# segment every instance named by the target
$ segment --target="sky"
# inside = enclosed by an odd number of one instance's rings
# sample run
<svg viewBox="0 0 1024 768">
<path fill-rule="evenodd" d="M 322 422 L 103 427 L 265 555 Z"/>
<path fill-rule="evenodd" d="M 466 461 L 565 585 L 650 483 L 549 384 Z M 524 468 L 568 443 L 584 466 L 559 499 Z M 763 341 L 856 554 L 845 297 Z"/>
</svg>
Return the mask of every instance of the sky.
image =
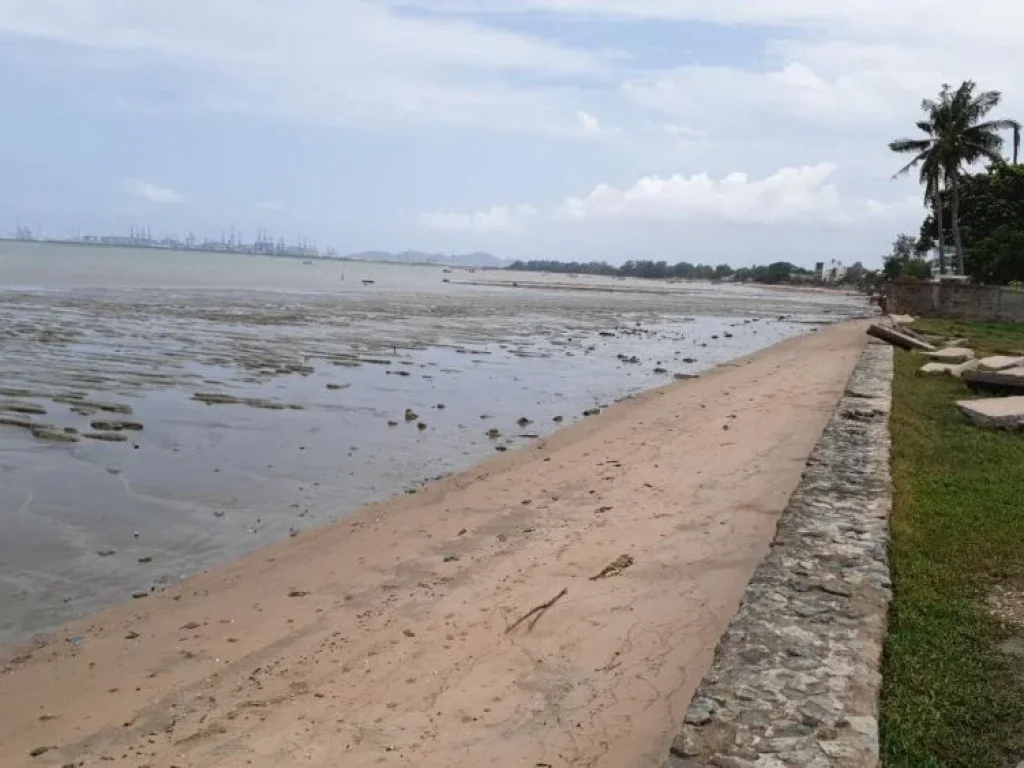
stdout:
<svg viewBox="0 0 1024 768">
<path fill-rule="evenodd" d="M 260 227 L 289 240 L 303 239 L 347 253 L 365 250 L 489 251 L 501 257 L 610 261 L 643 258 L 741 265 L 786 259 L 802 265 L 833 258 L 876 266 L 899 231 L 917 232 L 924 212 L 916 178 L 891 180 L 902 161 L 886 149 L 890 139 L 914 134 L 921 99 L 968 78 L 1005 93 L 998 117 L 1023 117 L 1024 76 L 1024 3 L 1008 0 L 543 0 L 0 0 L 0 169 L 0 232 L 11 233 L 18 222 L 50 234 L 117 232 L 147 225 L 153 233 L 218 237 L 233 228 L 250 240 Z"/>
</svg>

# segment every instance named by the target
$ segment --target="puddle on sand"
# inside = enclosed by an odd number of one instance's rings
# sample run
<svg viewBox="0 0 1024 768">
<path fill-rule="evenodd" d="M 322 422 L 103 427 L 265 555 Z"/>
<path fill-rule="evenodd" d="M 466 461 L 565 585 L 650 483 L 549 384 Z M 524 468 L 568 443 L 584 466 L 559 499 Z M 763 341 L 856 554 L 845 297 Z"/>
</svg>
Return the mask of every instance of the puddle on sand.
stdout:
<svg viewBox="0 0 1024 768">
<path fill-rule="evenodd" d="M 734 358 L 811 329 L 806 320 L 831 321 L 864 308 L 847 300 L 764 294 L 589 295 L 452 286 L 442 292 L 318 295 L 141 289 L 0 293 L 0 623 L 0 642 L 21 641 L 102 605 L 176 582 L 206 566 L 331 519 L 493 454 L 497 446 L 516 447 L 582 418 L 583 411 Z"/>
</svg>

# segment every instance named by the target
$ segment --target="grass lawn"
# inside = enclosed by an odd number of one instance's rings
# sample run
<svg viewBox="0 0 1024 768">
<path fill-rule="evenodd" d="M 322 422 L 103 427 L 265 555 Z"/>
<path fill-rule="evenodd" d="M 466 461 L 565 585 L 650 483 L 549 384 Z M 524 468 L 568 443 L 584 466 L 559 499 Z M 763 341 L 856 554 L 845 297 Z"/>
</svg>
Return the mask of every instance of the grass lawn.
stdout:
<svg viewBox="0 0 1024 768">
<path fill-rule="evenodd" d="M 973 427 L 957 410 L 953 401 L 972 397 L 963 383 L 950 377 L 919 377 L 914 374 L 923 362 L 922 357 L 897 351 L 892 417 L 894 501 L 891 552 L 894 595 L 883 671 L 882 750 L 886 767 L 966 766 L 980 768 L 1007 768 L 1024 759 L 1024 656 L 1007 654 L 1011 642 L 1024 649 L 1024 626 L 1002 621 L 989 608 L 989 597 L 1001 587 L 1019 596 L 1024 609 L 1024 433 L 992 432 Z M 1024 326 L 921 321 L 914 328 L 925 333 L 968 338 L 979 354 L 1024 352 Z"/>
</svg>

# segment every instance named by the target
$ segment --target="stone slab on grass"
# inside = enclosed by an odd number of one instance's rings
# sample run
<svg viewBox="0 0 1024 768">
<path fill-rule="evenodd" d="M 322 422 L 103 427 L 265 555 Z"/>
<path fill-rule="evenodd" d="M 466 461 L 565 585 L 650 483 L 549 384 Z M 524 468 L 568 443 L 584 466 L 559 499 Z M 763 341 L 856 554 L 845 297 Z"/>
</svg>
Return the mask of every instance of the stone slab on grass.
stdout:
<svg viewBox="0 0 1024 768">
<path fill-rule="evenodd" d="M 945 347 L 934 352 L 928 353 L 929 359 L 936 362 L 955 364 L 962 363 L 974 359 L 975 355 L 974 350 L 964 347 Z"/>
<path fill-rule="evenodd" d="M 968 360 L 963 363 L 957 364 L 934 362 L 927 363 L 918 370 L 918 373 L 922 375 L 950 375 L 958 378 L 962 377 L 964 373 L 978 369 L 980 363 L 976 360 Z"/>
<path fill-rule="evenodd" d="M 993 398 L 978 400 L 958 401 L 957 406 L 974 424 L 987 428 L 1017 430 L 1024 429 L 1024 395 L 1015 397 Z"/>
<path fill-rule="evenodd" d="M 908 350 L 916 350 L 930 352 L 936 351 L 935 347 L 929 343 L 920 340 L 912 336 L 884 326 L 878 325 L 871 325 L 866 333 L 872 336 L 897 347 Z"/>
<path fill-rule="evenodd" d="M 1024 364 L 1024 357 L 1016 356 L 1004 356 L 1000 355 L 983 358 L 980 361 L 981 368 L 996 371 L 1023 366 Z"/>
<path fill-rule="evenodd" d="M 890 315 L 890 319 L 895 327 L 912 325 L 917 320 L 913 316 L 907 315 Z"/>
</svg>

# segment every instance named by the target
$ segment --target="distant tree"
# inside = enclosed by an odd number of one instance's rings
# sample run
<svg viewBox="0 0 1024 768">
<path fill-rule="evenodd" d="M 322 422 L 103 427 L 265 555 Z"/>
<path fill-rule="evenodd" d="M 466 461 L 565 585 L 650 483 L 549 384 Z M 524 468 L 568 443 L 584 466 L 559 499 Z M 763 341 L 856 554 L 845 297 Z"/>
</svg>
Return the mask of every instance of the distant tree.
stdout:
<svg viewBox="0 0 1024 768">
<path fill-rule="evenodd" d="M 901 234 L 894 240 L 891 254 L 884 257 L 883 275 L 886 279 L 890 280 L 900 277 L 907 277 L 921 279 L 931 279 L 931 265 L 925 260 L 920 258 L 916 252 L 916 239 L 906 234 Z"/>
</svg>

